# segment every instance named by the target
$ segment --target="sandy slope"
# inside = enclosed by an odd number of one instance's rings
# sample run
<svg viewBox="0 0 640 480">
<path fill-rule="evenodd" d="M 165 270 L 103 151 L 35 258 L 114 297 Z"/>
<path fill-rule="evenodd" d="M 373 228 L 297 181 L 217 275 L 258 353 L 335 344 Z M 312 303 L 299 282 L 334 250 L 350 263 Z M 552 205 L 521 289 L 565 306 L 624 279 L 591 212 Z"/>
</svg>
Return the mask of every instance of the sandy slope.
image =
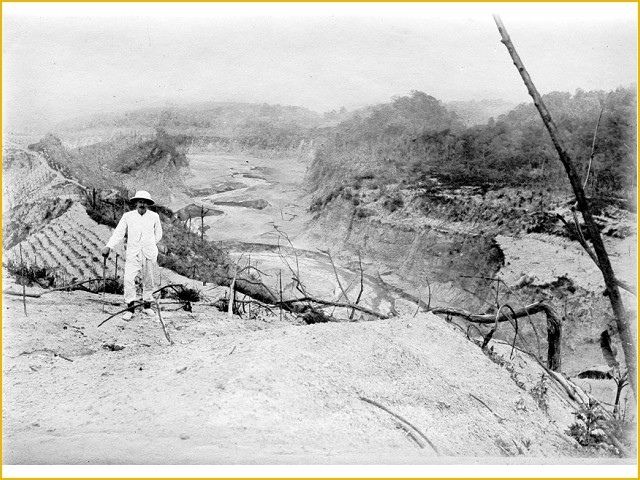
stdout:
<svg viewBox="0 0 640 480">
<path fill-rule="evenodd" d="M 27 319 L 23 315 L 20 297 L 6 297 L 3 306 L 3 462 L 10 464 L 155 464 L 430 463 L 438 454 L 443 457 L 506 457 L 513 462 L 527 462 L 533 457 L 553 458 L 577 455 L 573 440 L 563 435 L 572 408 L 555 387 L 549 392 L 549 413 L 544 413 L 528 390 L 533 385 L 523 376 L 493 362 L 459 331 L 432 315 L 404 316 L 387 321 L 304 326 L 277 317 L 231 318 L 206 306 L 196 306 L 193 312 L 163 312 L 175 345 L 169 346 L 158 323 L 141 315 L 128 324 L 117 318 L 98 329 L 95 325 L 106 317 L 96 295 L 85 293 L 54 293 L 39 299 L 29 299 Z M 416 425 L 438 449 L 420 448 L 395 422 L 390 414 L 359 399 L 360 395 L 380 403 Z M 513 363 L 525 366 L 531 380 L 541 373 L 517 356 Z M 118 352 L 102 348 L 108 343 L 125 347 Z M 524 388 L 518 387 L 513 378 L 523 382 Z"/>
</svg>

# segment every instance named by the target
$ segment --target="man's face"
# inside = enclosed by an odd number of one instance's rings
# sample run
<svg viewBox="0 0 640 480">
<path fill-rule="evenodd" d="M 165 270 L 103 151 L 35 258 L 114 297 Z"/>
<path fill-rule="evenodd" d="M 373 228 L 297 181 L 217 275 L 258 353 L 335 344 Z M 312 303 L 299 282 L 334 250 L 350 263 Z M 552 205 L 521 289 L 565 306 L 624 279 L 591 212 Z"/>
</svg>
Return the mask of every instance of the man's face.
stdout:
<svg viewBox="0 0 640 480">
<path fill-rule="evenodd" d="M 138 212 L 140 215 L 144 215 L 146 213 L 147 209 L 147 202 L 143 200 L 137 200 L 136 203 L 136 208 Z"/>
</svg>

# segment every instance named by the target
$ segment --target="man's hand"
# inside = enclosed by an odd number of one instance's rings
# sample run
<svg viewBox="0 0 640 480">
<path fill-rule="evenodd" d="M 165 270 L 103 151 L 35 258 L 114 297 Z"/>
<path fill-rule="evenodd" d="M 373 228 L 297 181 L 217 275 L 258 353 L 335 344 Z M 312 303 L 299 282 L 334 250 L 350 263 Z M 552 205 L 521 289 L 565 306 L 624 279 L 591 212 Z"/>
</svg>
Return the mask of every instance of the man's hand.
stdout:
<svg viewBox="0 0 640 480">
<path fill-rule="evenodd" d="M 105 246 L 101 251 L 102 256 L 106 258 L 108 257 L 111 249 L 109 247 Z"/>
</svg>

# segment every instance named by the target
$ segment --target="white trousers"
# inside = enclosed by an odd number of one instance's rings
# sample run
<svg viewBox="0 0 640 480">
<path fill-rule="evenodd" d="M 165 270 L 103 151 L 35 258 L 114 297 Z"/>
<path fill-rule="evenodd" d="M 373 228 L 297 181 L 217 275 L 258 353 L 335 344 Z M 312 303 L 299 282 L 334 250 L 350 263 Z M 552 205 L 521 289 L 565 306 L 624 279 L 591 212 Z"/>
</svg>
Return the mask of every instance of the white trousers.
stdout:
<svg viewBox="0 0 640 480">
<path fill-rule="evenodd" d="M 127 304 L 136 300 L 137 297 L 136 292 L 135 279 L 138 274 L 141 274 L 143 290 L 142 300 L 146 302 L 154 301 L 152 293 L 155 289 L 154 273 L 155 261 L 145 258 L 141 251 L 139 254 L 131 258 L 126 258 L 124 273 L 124 299 Z"/>
</svg>

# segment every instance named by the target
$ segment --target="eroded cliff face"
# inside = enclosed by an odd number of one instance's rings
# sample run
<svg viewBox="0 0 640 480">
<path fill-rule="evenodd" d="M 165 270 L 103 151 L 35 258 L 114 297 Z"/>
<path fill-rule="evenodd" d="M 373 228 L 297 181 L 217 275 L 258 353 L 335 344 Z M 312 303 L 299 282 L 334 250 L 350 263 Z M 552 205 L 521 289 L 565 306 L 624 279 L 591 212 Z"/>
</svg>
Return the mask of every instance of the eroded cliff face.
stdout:
<svg viewBox="0 0 640 480">
<path fill-rule="evenodd" d="M 516 198 L 517 214 L 509 213 L 509 204 L 515 199 L 506 192 L 496 192 L 482 198 L 458 192 L 459 196 L 449 207 L 440 205 L 420 206 L 408 195 L 402 193 L 398 208 L 391 208 L 382 194 L 374 202 L 362 192 L 358 202 L 342 194 L 335 196 L 315 211 L 315 216 L 305 236 L 306 242 L 328 248 L 344 264 L 353 263 L 360 252 L 368 274 L 377 275 L 391 287 L 402 290 L 406 297 L 428 301 L 430 288 L 430 306 L 448 306 L 476 313 L 495 312 L 497 305 L 509 304 L 517 309 L 537 301 L 544 301 L 555 307 L 563 321 L 563 371 L 576 374 L 590 365 L 602 363 L 599 341 L 601 331 L 608 330 L 615 336 L 616 328 L 600 272 L 577 243 L 562 235 L 562 229 L 547 216 L 534 219 L 526 214 L 527 205 Z M 600 217 L 607 245 L 617 276 L 635 286 L 636 281 L 634 266 L 637 262 L 635 243 L 635 215 L 627 212 L 617 216 L 603 213 Z M 540 316 L 533 319 L 521 319 L 519 329 L 527 348 L 545 358 L 547 346 L 545 318 Z M 623 292 L 631 318 L 636 318 L 635 296 Z M 497 335 L 506 341 L 513 341 L 513 329 L 505 325 Z M 562 208 L 562 201 L 552 204 L 554 211 Z M 493 201 L 497 198 L 503 199 L 501 207 Z"/>
<path fill-rule="evenodd" d="M 370 273 L 377 273 L 386 282 L 426 301 L 428 284 L 431 288 L 432 302 L 445 306 L 464 306 L 472 310 L 482 308 L 490 291 L 481 277 L 492 277 L 499 269 L 503 260 L 501 251 L 491 236 L 483 233 L 464 231 L 455 225 L 449 226 L 441 219 L 432 218 L 419 222 L 411 222 L 409 217 L 397 214 L 386 215 L 382 212 L 364 216 L 351 202 L 338 197 L 315 218 L 307 234 L 309 243 L 319 244 L 336 252 L 343 259 L 352 259 L 359 251 Z"/>
</svg>

